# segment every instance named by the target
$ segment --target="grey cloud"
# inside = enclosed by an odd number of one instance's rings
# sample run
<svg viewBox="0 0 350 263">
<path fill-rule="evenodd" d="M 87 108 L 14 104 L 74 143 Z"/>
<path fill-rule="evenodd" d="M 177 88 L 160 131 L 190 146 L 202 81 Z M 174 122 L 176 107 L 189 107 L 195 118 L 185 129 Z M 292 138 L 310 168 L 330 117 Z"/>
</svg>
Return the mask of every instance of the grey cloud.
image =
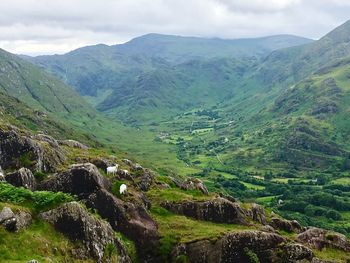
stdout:
<svg viewBox="0 0 350 263">
<path fill-rule="evenodd" d="M 123 42 L 133 37 L 151 32 L 167 34 L 188 35 L 210 37 L 233 38 L 262 36 L 276 34 L 293 34 L 316 38 L 320 37 L 338 25 L 350 18 L 350 3 L 346 0 L 201 0 L 68 0 L 53 1 L 49 0 L 0 0 L 0 7 L 1 12 L 0 21 L 0 47 L 7 49 L 12 52 L 29 54 L 65 52 L 83 45 L 102 43 L 111 44 Z"/>
</svg>

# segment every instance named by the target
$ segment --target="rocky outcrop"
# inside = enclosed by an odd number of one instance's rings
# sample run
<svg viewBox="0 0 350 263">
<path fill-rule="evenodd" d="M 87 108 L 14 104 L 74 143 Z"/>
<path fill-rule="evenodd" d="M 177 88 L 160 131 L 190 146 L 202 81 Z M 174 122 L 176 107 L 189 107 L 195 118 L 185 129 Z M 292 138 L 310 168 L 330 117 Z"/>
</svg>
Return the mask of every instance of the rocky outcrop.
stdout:
<svg viewBox="0 0 350 263">
<path fill-rule="evenodd" d="M 251 217 L 254 221 L 258 222 L 263 225 L 265 225 L 267 224 L 265 212 L 265 209 L 261 206 L 257 204 L 252 204 L 252 206 L 250 210 L 248 212 Z"/>
<path fill-rule="evenodd" d="M 308 261 L 312 260 L 312 259 L 314 255 L 311 249 L 300 244 L 292 243 L 284 246 L 283 262 L 290 263 L 294 263 L 303 260 L 308 260 Z"/>
<path fill-rule="evenodd" d="M 69 147 L 81 149 L 85 150 L 89 149 L 87 148 L 89 147 L 77 141 L 73 140 L 61 140 L 57 142 L 61 145 L 69 146 Z"/>
<path fill-rule="evenodd" d="M 45 140 L 40 140 L 37 138 L 30 138 L 30 136 L 20 134 L 20 132 L 14 129 L 7 131 L 0 129 L 0 164 L 3 169 L 18 169 L 24 166 L 25 167 L 30 168 L 36 171 L 42 171 L 44 172 L 55 171 L 57 167 L 61 165 L 65 159 L 64 151 L 59 147 L 52 147 L 52 145 Z"/>
<path fill-rule="evenodd" d="M 330 248 L 334 248 L 349 252 L 350 252 L 350 243 L 345 236 L 339 233 L 328 231 L 323 229 L 315 228 L 311 228 L 300 234 L 296 237 L 298 241 L 307 245 L 310 247 L 315 248 L 321 250 L 326 247 Z"/>
<path fill-rule="evenodd" d="M 288 220 L 277 218 L 272 218 L 270 223 L 268 224 L 271 226 L 276 229 L 292 233 L 292 232 L 297 233 L 304 231 L 304 228 L 295 220 Z"/>
<path fill-rule="evenodd" d="M 276 257 L 276 252 L 286 240 L 282 237 L 276 234 L 256 231 L 241 231 L 243 232 L 230 233 L 215 241 L 203 240 L 179 245 L 174 250 L 172 254 L 173 259 L 179 256 L 184 256 L 188 258 L 190 263 L 211 263 L 216 262 L 225 263 L 248 262 L 252 262 L 251 259 L 255 255 L 259 260 L 259 262 L 273 262 L 272 258 Z"/>
<path fill-rule="evenodd" d="M 25 168 L 21 168 L 16 172 L 8 174 L 5 177 L 6 181 L 11 184 L 17 187 L 24 187 L 33 191 L 36 189 L 36 180 L 33 174 L 29 169 Z"/>
<path fill-rule="evenodd" d="M 92 215 L 90 215 L 78 202 L 69 202 L 57 208 L 40 214 L 40 217 L 53 225 L 56 230 L 64 234 L 73 241 L 82 242 L 89 255 L 101 262 L 103 258 L 106 247 L 112 244 L 117 249 L 119 262 L 131 262 L 131 261 L 127 254 L 125 249 L 119 241 L 115 238 L 113 229 L 111 227 L 107 222 L 97 219 Z"/>
<path fill-rule="evenodd" d="M 101 175 L 98 170 L 96 166 L 90 163 L 80 164 L 72 165 L 70 169 L 62 173 L 56 174 L 40 184 L 40 189 L 45 190 L 56 192 L 60 191 L 77 195 L 82 198 L 86 197 L 95 191 L 97 191 L 102 188 L 110 189 L 110 183 L 107 178 Z"/>
<path fill-rule="evenodd" d="M 145 170 L 141 175 L 137 183 L 140 189 L 145 192 L 149 190 L 151 186 L 154 182 L 154 178 L 150 171 L 149 170 Z"/>
<path fill-rule="evenodd" d="M 209 193 L 207 188 L 201 180 L 197 178 L 188 178 L 187 180 L 183 181 L 182 180 L 171 177 L 169 177 L 173 182 L 176 186 L 184 190 L 198 190 L 202 192 L 203 194 L 208 195 Z"/>
<path fill-rule="evenodd" d="M 114 230 L 119 231 L 131 239 L 135 241 L 138 248 L 145 258 L 154 254 L 159 241 L 159 237 L 157 225 L 147 212 L 144 207 L 135 205 L 131 203 L 123 201 L 115 197 L 107 191 L 102 189 L 90 195 L 86 201 L 86 205 L 91 208 L 96 209 L 101 216 L 109 221 Z"/>
<path fill-rule="evenodd" d="M 220 197 L 205 202 L 189 201 L 179 203 L 169 202 L 165 202 L 160 205 L 170 211 L 174 213 L 184 215 L 195 219 L 215 222 L 218 223 L 228 223 L 243 224 L 247 224 L 245 217 L 246 217 L 245 213 L 238 203 L 231 202 L 226 199 Z"/>
<path fill-rule="evenodd" d="M 11 231 L 18 231 L 27 227 L 31 224 L 32 220 L 32 215 L 24 211 L 20 211 L 16 213 L 12 213 L 14 212 L 9 208 L 5 206 L 0 213 L 0 225 L 4 226 L 6 230 Z"/>
</svg>

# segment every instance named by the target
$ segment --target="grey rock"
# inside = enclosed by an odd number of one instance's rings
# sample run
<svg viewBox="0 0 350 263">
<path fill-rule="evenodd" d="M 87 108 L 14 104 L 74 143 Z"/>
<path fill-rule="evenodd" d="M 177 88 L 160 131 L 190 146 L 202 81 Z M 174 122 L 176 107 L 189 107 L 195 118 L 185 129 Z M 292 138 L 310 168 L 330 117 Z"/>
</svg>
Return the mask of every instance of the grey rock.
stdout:
<svg viewBox="0 0 350 263">
<path fill-rule="evenodd" d="M 1 224 L 5 221 L 7 220 L 15 217 L 15 215 L 12 210 L 8 207 L 4 207 L 0 213 L 0 224 Z"/>
<path fill-rule="evenodd" d="M 73 241 L 78 241 L 82 242 L 88 253 L 99 262 L 101 262 L 103 257 L 106 246 L 112 244 L 114 245 L 118 252 L 119 258 L 119 262 L 128 263 L 131 261 L 127 254 L 125 249 L 119 241 L 115 238 L 113 229 L 111 227 L 107 222 L 100 220 L 91 215 L 77 202 L 69 202 L 57 208 L 40 214 L 39 216 L 53 225 L 55 229 L 64 234 Z"/>
<path fill-rule="evenodd" d="M 0 165 L 5 169 L 18 169 L 22 167 L 21 158 L 25 157 L 29 162 L 30 167 L 26 167 L 38 171 L 48 172 L 53 171 L 64 162 L 65 158 L 64 151 L 59 147 L 53 147 L 46 141 L 32 138 L 28 135 L 22 134 L 15 128 L 9 131 L 0 129 Z"/>
<path fill-rule="evenodd" d="M 16 222 L 16 227 L 15 225 L 16 231 L 27 228 L 32 222 L 32 217 L 30 213 L 23 211 L 19 211 L 19 212 L 15 214 Z"/>
<path fill-rule="evenodd" d="M 268 224 L 270 225 L 274 228 L 280 230 L 281 230 L 292 233 L 292 232 L 299 233 L 303 231 L 305 229 L 295 220 L 287 220 L 279 218 L 272 218 L 270 223 Z"/>
<path fill-rule="evenodd" d="M 103 218 L 106 218 L 111 225 L 113 229 L 122 233 L 135 242 L 139 252 L 145 261 L 148 257 L 153 257 L 159 244 L 159 236 L 157 224 L 155 222 L 151 217 L 143 206 L 139 206 L 129 202 L 125 202 L 117 198 L 107 191 L 102 189 L 91 194 L 85 202 L 88 207 L 96 209 Z"/>
<path fill-rule="evenodd" d="M 25 168 L 21 168 L 16 172 L 8 174 L 5 177 L 6 181 L 11 184 L 17 187 L 24 187 L 33 191 L 36 190 L 36 180 L 33 174 L 29 169 Z"/>
<path fill-rule="evenodd" d="M 315 248 L 321 250 L 326 247 L 338 249 L 345 251 L 350 252 L 350 243 L 348 239 L 347 239 L 345 235 L 339 233 L 333 232 L 318 228 L 310 228 L 305 231 L 306 232 L 301 233 L 297 236 L 297 240 L 300 242 L 305 244 L 312 248 Z"/>
<path fill-rule="evenodd" d="M 45 190 L 56 192 L 60 191 L 77 195 L 81 197 L 85 197 L 98 190 L 102 188 L 109 189 L 111 188 L 110 181 L 109 183 L 108 179 L 100 174 L 96 166 L 90 163 L 80 164 L 72 165 L 70 169 L 62 173 L 57 174 L 49 178 L 45 181 L 40 184 L 40 189 Z"/>
<path fill-rule="evenodd" d="M 212 263 L 216 262 L 225 263 L 250 262 L 249 252 L 254 253 L 258 258 L 260 262 L 273 262 L 273 258 L 276 256 L 276 252 L 285 240 L 284 238 L 276 234 L 257 231 L 241 231 L 239 232 L 226 234 L 225 236 L 214 241 L 208 240 L 203 240 L 182 244 L 175 248 L 172 253 L 172 257 L 175 258 L 181 255 L 186 255 L 190 263 Z"/>
<path fill-rule="evenodd" d="M 87 148 L 89 147 L 77 141 L 73 140 L 61 140 L 57 142 L 61 145 L 63 145 L 68 146 L 73 148 L 77 148 L 85 150 L 89 149 Z"/>
<path fill-rule="evenodd" d="M 200 220 L 210 221 L 218 223 L 228 223 L 247 224 L 245 211 L 241 208 L 239 204 L 231 202 L 226 199 L 220 197 L 205 202 L 189 201 L 177 203 L 175 202 L 165 202 L 161 204 L 161 206 L 174 213 L 183 215 L 194 218 Z"/>
<path fill-rule="evenodd" d="M 253 220 L 260 223 L 261 224 L 265 225 L 267 224 L 266 220 L 265 209 L 261 206 L 257 204 L 253 204 L 250 210 L 250 213 Z"/>
<path fill-rule="evenodd" d="M 300 244 L 292 243 L 284 246 L 284 262 L 289 263 L 293 263 L 302 260 L 308 260 L 308 261 L 312 260 L 312 259 L 314 255 L 311 249 Z"/>
</svg>

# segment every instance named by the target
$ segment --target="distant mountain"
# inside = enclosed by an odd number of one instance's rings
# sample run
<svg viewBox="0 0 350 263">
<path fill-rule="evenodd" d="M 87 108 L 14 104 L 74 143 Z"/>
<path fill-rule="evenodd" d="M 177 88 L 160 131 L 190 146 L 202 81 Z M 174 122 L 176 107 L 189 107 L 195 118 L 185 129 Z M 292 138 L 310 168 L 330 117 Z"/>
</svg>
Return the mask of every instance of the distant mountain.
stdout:
<svg viewBox="0 0 350 263">
<path fill-rule="evenodd" d="M 81 98 L 79 94 L 63 83 L 56 78 L 39 69 L 39 68 L 24 60 L 12 54 L 0 49 L 0 91 L 8 95 L 18 99 L 34 109 L 54 113 L 60 113 L 65 114 L 79 111 L 86 115 L 95 111 Z"/>
<path fill-rule="evenodd" d="M 73 87 L 83 96 L 88 96 L 88 100 L 100 110 L 116 113 L 119 118 L 129 121 L 139 115 L 141 120 L 152 119 L 152 114 L 147 117 L 149 110 L 161 118 L 193 106 L 201 104 L 216 103 L 230 94 L 230 81 L 237 82 L 241 77 L 246 68 L 257 61 L 257 57 L 266 55 L 275 49 L 309 43 L 313 40 L 287 35 L 282 35 L 262 38 L 229 40 L 173 36 L 154 34 L 150 34 L 132 40 L 124 44 L 112 46 L 100 45 L 81 48 L 64 55 L 42 56 L 28 59 L 52 73 Z M 220 73 L 224 74 L 226 79 L 219 80 Z"/>
<path fill-rule="evenodd" d="M 272 84 L 287 80 L 289 84 L 300 80 L 303 78 L 314 72 L 328 63 L 332 63 L 336 60 L 342 59 L 350 55 L 350 21 L 348 21 L 332 31 L 317 41 L 301 46 L 274 51 L 266 58 L 260 66 L 258 71 L 258 75 L 261 81 Z"/>
<path fill-rule="evenodd" d="M 311 39 L 290 35 L 279 35 L 260 38 L 234 39 L 207 38 L 175 36 L 171 35 L 149 34 L 134 39 L 122 45 L 117 45 L 110 47 L 115 51 L 125 54 L 132 55 L 145 55 L 151 57 L 156 57 L 164 59 L 169 62 L 176 63 L 180 63 L 194 59 L 201 59 L 205 58 L 209 59 L 221 57 L 232 58 L 254 57 L 269 54 L 271 51 L 283 48 L 300 45 L 312 42 Z"/>
</svg>

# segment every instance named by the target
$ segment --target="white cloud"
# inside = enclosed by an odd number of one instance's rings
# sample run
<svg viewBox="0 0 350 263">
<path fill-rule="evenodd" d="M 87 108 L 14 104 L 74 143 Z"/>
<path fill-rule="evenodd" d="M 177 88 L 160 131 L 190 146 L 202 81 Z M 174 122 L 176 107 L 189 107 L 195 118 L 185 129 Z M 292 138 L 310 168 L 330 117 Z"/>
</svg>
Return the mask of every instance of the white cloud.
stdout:
<svg viewBox="0 0 350 263">
<path fill-rule="evenodd" d="M 189 35 L 209 37 L 234 38 L 262 36 L 276 34 L 295 34 L 314 38 L 318 38 L 346 20 L 350 18 L 350 1 L 346 0 L 184 0 L 64 0 L 57 1 L 47 0 L 0 0 L 0 7 L 1 12 L 0 21 L 0 47 L 16 53 L 34 54 L 51 53 L 62 53 L 83 45 L 102 43 L 111 44 L 124 42 L 133 37 L 152 32 L 167 34 Z"/>
</svg>

